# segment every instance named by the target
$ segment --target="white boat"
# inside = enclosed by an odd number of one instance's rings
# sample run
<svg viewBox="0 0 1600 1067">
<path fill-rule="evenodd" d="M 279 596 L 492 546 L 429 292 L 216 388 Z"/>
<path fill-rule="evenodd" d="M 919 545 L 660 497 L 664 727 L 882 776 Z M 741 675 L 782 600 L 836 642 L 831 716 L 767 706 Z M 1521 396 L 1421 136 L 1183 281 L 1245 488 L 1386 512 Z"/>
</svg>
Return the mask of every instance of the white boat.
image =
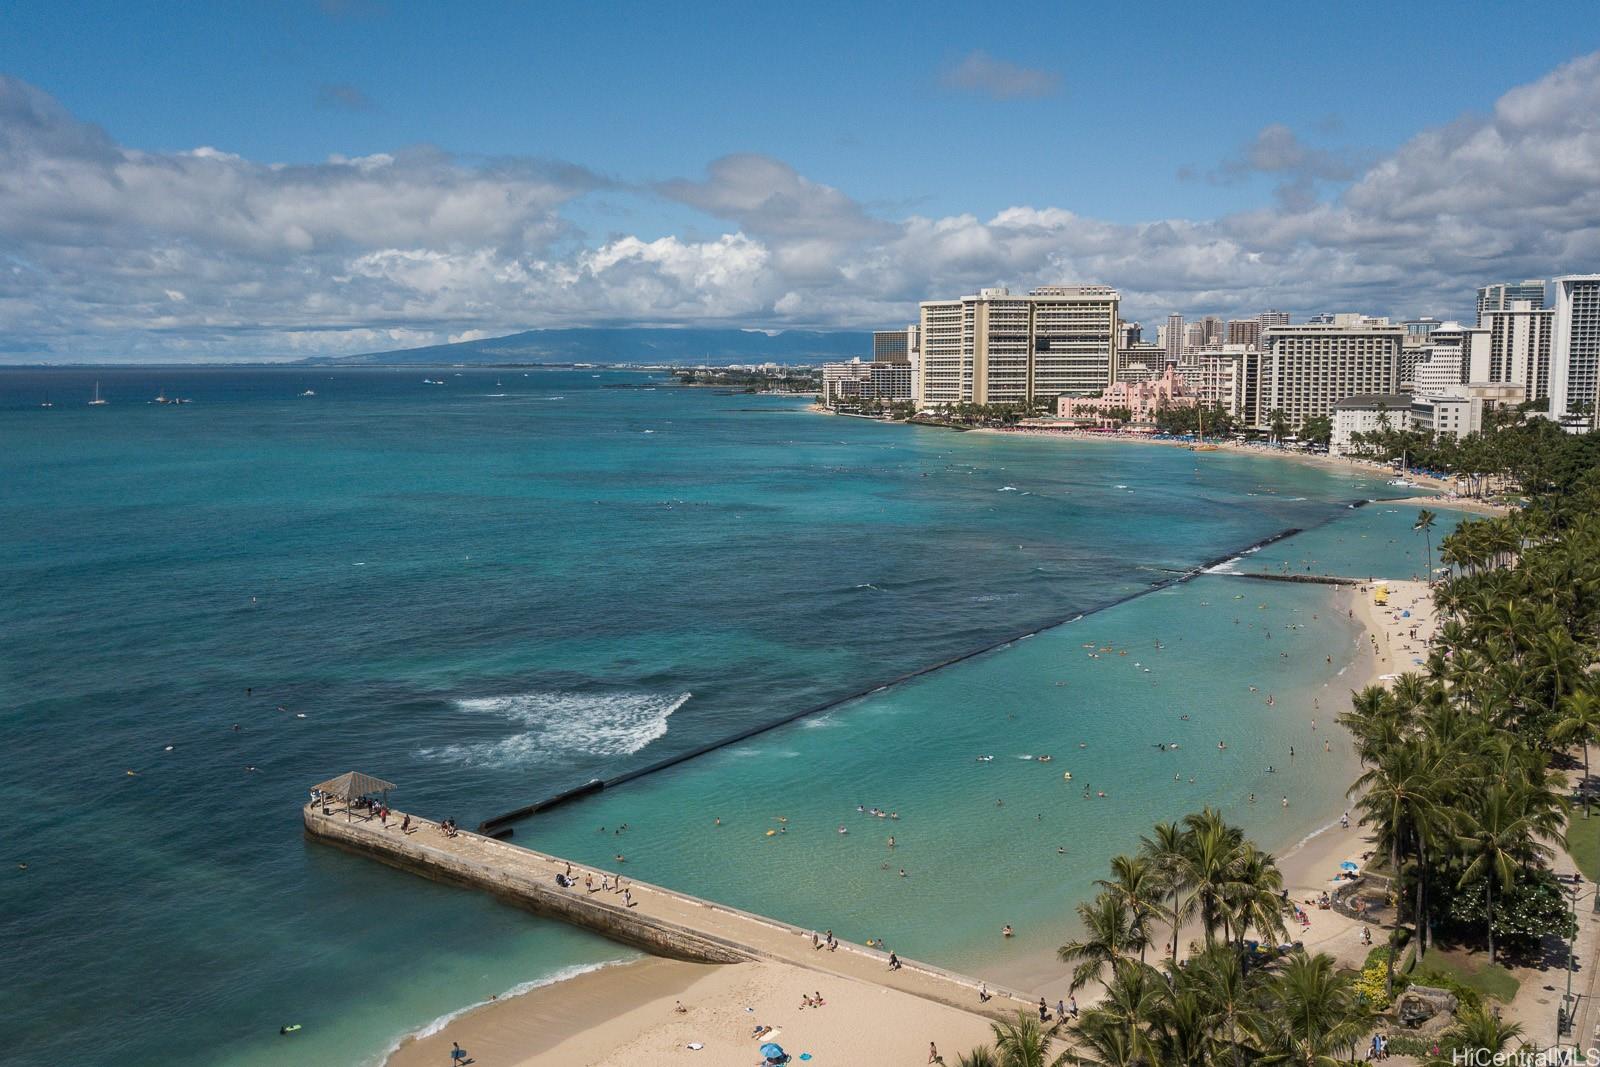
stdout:
<svg viewBox="0 0 1600 1067">
<path fill-rule="evenodd" d="M 93 399 L 89 403 L 90 406 L 101 406 L 106 405 L 110 402 L 100 396 L 99 381 L 96 380 Z"/>
<path fill-rule="evenodd" d="M 42 402 L 40 406 L 42 408 L 53 408 L 53 402 L 46 397 Z"/>
<path fill-rule="evenodd" d="M 317 394 L 313 391 L 315 390 L 308 389 L 302 392 L 299 396 L 304 397 L 313 397 Z"/>
<path fill-rule="evenodd" d="M 167 398 L 163 389 L 154 399 L 154 402 L 158 404 L 165 404 L 169 403 L 169 398 Z"/>
</svg>

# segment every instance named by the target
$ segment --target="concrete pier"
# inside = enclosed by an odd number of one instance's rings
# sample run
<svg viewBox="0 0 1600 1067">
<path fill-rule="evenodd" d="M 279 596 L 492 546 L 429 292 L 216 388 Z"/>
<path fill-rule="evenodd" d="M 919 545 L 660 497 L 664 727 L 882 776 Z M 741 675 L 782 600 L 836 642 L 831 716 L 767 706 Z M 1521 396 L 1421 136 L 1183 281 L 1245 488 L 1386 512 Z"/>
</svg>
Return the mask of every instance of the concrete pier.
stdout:
<svg viewBox="0 0 1600 1067">
<path fill-rule="evenodd" d="M 540 914 L 566 921 L 654 955 L 693 962 L 734 963 L 762 958 L 871 982 L 959 1008 L 1003 1017 L 1038 1004 L 1019 994 L 991 987 L 992 1000 L 980 1004 L 978 979 L 903 958 L 900 970 L 889 971 L 887 952 L 840 942 L 835 952 L 813 947 L 812 932 L 775 920 L 466 831 L 447 836 L 438 823 L 412 815 L 408 833 L 400 830 L 405 814 L 391 811 L 386 825 L 367 813 L 312 803 L 302 808 L 305 827 L 309 837 L 433 879 L 483 890 Z M 558 885 L 555 877 L 570 870 L 577 883 L 571 888 Z M 616 886 L 619 882 L 624 892 L 599 890 L 603 879 Z M 595 892 L 586 888 L 585 879 L 592 879 Z"/>
</svg>

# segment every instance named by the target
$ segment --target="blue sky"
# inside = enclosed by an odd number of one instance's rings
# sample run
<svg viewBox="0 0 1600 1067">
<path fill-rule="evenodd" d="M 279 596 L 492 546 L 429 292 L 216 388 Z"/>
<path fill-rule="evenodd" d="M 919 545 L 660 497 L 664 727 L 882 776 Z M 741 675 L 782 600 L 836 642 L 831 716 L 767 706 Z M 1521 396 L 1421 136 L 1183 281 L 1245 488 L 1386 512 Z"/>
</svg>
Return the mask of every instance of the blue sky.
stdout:
<svg viewBox="0 0 1600 1067">
<path fill-rule="evenodd" d="M 149 194 L 207 199 L 229 183 L 254 190 L 209 204 L 219 225 L 91 195 L 115 244 L 143 261 L 134 296 L 118 305 L 116 272 L 87 262 L 90 230 L 61 195 L 8 229 L 0 210 L 0 256 L 11 246 L 12 282 L 0 281 L 0 325 L 14 352 L 192 358 L 355 350 L 537 325 L 603 322 L 864 326 L 911 317 L 916 299 L 997 281 L 1084 280 L 1119 285 L 1134 316 L 1290 306 L 1301 314 L 1354 302 L 1373 313 L 1459 313 L 1472 277 L 1600 268 L 1587 238 L 1547 247 L 1530 231 L 1502 243 L 1469 234 L 1415 262 L 1381 257 L 1349 191 L 1432 136 L 1464 143 L 1495 119 L 1504 94 L 1556 77 L 1569 110 L 1595 109 L 1586 58 L 1600 46 L 1600 9 L 1570 8 L 1558 22 L 1537 9 L 1465 4 L 1009 4 L 987 13 L 970 5 L 536 5 L 286 1 L 276 4 L 10 3 L 0 10 L 0 67 L 13 103 L 0 106 L 0 180 L 26 193 L 49 181 L 51 145 L 102 133 L 101 150 L 135 154 L 144 166 L 198 170 Z M 361 172 L 415 216 L 389 234 L 376 214 L 369 231 L 298 217 L 312 188 L 351 196 L 348 159 L 397 160 Z M 1432 180 L 1435 224 L 1451 215 L 1449 171 L 1422 162 L 1402 185 L 1404 220 L 1387 200 L 1370 213 L 1405 231 Z M 1497 138 L 1538 137 L 1553 155 L 1594 140 L 1582 117 L 1543 114 Z M 451 210 L 491 211 L 497 199 L 520 223 L 438 224 Z M 1316 210 L 1340 213 L 1343 241 L 1306 256 L 1319 240 Z M 1276 286 L 1249 265 L 1278 256 L 1293 285 Z M 1594 227 L 1585 202 L 1561 188 L 1584 233 Z M 312 167 L 285 191 L 279 163 Z M 62 211 L 64 235 L 41 224 L 40 211 Z M 317 294 L 286 282 L 296 275 L 320 278 Z"/>
</svg>

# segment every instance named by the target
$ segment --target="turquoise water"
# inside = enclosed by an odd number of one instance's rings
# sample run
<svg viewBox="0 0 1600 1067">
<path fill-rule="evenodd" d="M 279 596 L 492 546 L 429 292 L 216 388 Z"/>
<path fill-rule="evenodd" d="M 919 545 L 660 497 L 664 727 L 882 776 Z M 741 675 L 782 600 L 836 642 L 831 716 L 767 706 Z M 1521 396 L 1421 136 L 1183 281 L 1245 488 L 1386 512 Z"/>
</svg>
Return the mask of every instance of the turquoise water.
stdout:
<svg viewBox="0 0 1600 1067">
<path fill-rule="evenodd" d="M 1412 528 L 1421 509 L 1414 505 L 1400 506 L 1377 502 L 1285 541 L 1264 547 L 1241 558 L 1231 569 L 1252 573 L 1289 573 L 1403 580 L 1424 578 L 1429 566 L 1441 567 L 1438 554 L 1441 540 L 1472 515 L 1438 506 L 1430 507 L 1436 516 L 1431 542 Z M 1362 491 L 1376 489 L 1369 482 Z"/>
<path fill-rule="evenodd" d="M 960 434 L 813 416 L 800 401 L 676 389 L 644 376 L 576 371 L 191 370 L 0 372 L 0 734 L 9 755 L 0 794 L 12 819 L 0 882 L 6 1050 L 71 1063 L 369 1062 L 403 1034 L 495 992 L 626 954 L 612 945 L 493 903 L 304 842 L 295 810 L 308 785 L 353 767 L 399 782 L 398 804 L 468 823 L 595 777 L 607 777 L 1121 598 L 1286 528 L 1376 520 L 1346 502 L 1375 492 L 1350 475 L 1250 456 Z M 1316 800 L 1343 783 L 1308 742 L 1290 777 L 1265 773 L 1309 727 L 1308 703 L 1336 690 L 1350 635 L 1321 590 L 1207 575 L 517 827 L 520 840 L 597 859 L 625 851 L 631 873 L 943 962 L 982 966 L 994 928 L 1012 921 L 1024 950 L 1052 943 L 1083 884 L 1154 819 L 1219 802 L 1263 835 L 1311 830 Z M 895 824 L 855 815 L 856 802 L 899 810 Z M 160 390 L 196 401 L 178 408 L 147 403 Z M 96 376 L 111 405 L 86 407 Z M 1242 799 L 1290 792 L 1291 807 Z M 791 820 L 781 838 L 763 835 L 779 814 Z"/>
</svg>

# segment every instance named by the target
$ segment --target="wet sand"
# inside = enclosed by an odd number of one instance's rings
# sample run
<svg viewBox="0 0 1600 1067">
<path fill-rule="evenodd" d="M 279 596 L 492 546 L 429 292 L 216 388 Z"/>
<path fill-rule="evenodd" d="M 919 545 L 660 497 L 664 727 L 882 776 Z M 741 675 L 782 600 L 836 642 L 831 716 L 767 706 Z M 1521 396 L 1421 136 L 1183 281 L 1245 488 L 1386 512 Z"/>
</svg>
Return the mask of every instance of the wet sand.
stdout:
<svg viewBox="0 0 1600 1067">
<path fill-rule="evenodd" d="M 774 1040 L 796 1059 L 806 1052 L 821 1064 L 924 1063 L 931 1040 L 951 1063 L 956 1053 L 992 1039 L 989 1018 L 862 981 L 821 974 L 795 965 L 761 962 L 719 966 L 646 959 L 593 972 L 508 1000 L 492 1003 L 458 1018 L 438 1034 L 405 1043 L 389 1060 L 390 1067 L 441 1067 L 449 1062 L 451 1042 L 458 1042 L 478 1064 L 502 1067 L 637 1067 L 641 1064 L 689 1063 L 701 1067 L 748 1067 L 759 1060 L 759 1046 Z M 826 1004 L 822 1008 L 802 1007 L 802 996 L 821 992 Z M 771 1026 L 775 1030 L 757 1039 L 756 1026 Z"/>
</svg>

